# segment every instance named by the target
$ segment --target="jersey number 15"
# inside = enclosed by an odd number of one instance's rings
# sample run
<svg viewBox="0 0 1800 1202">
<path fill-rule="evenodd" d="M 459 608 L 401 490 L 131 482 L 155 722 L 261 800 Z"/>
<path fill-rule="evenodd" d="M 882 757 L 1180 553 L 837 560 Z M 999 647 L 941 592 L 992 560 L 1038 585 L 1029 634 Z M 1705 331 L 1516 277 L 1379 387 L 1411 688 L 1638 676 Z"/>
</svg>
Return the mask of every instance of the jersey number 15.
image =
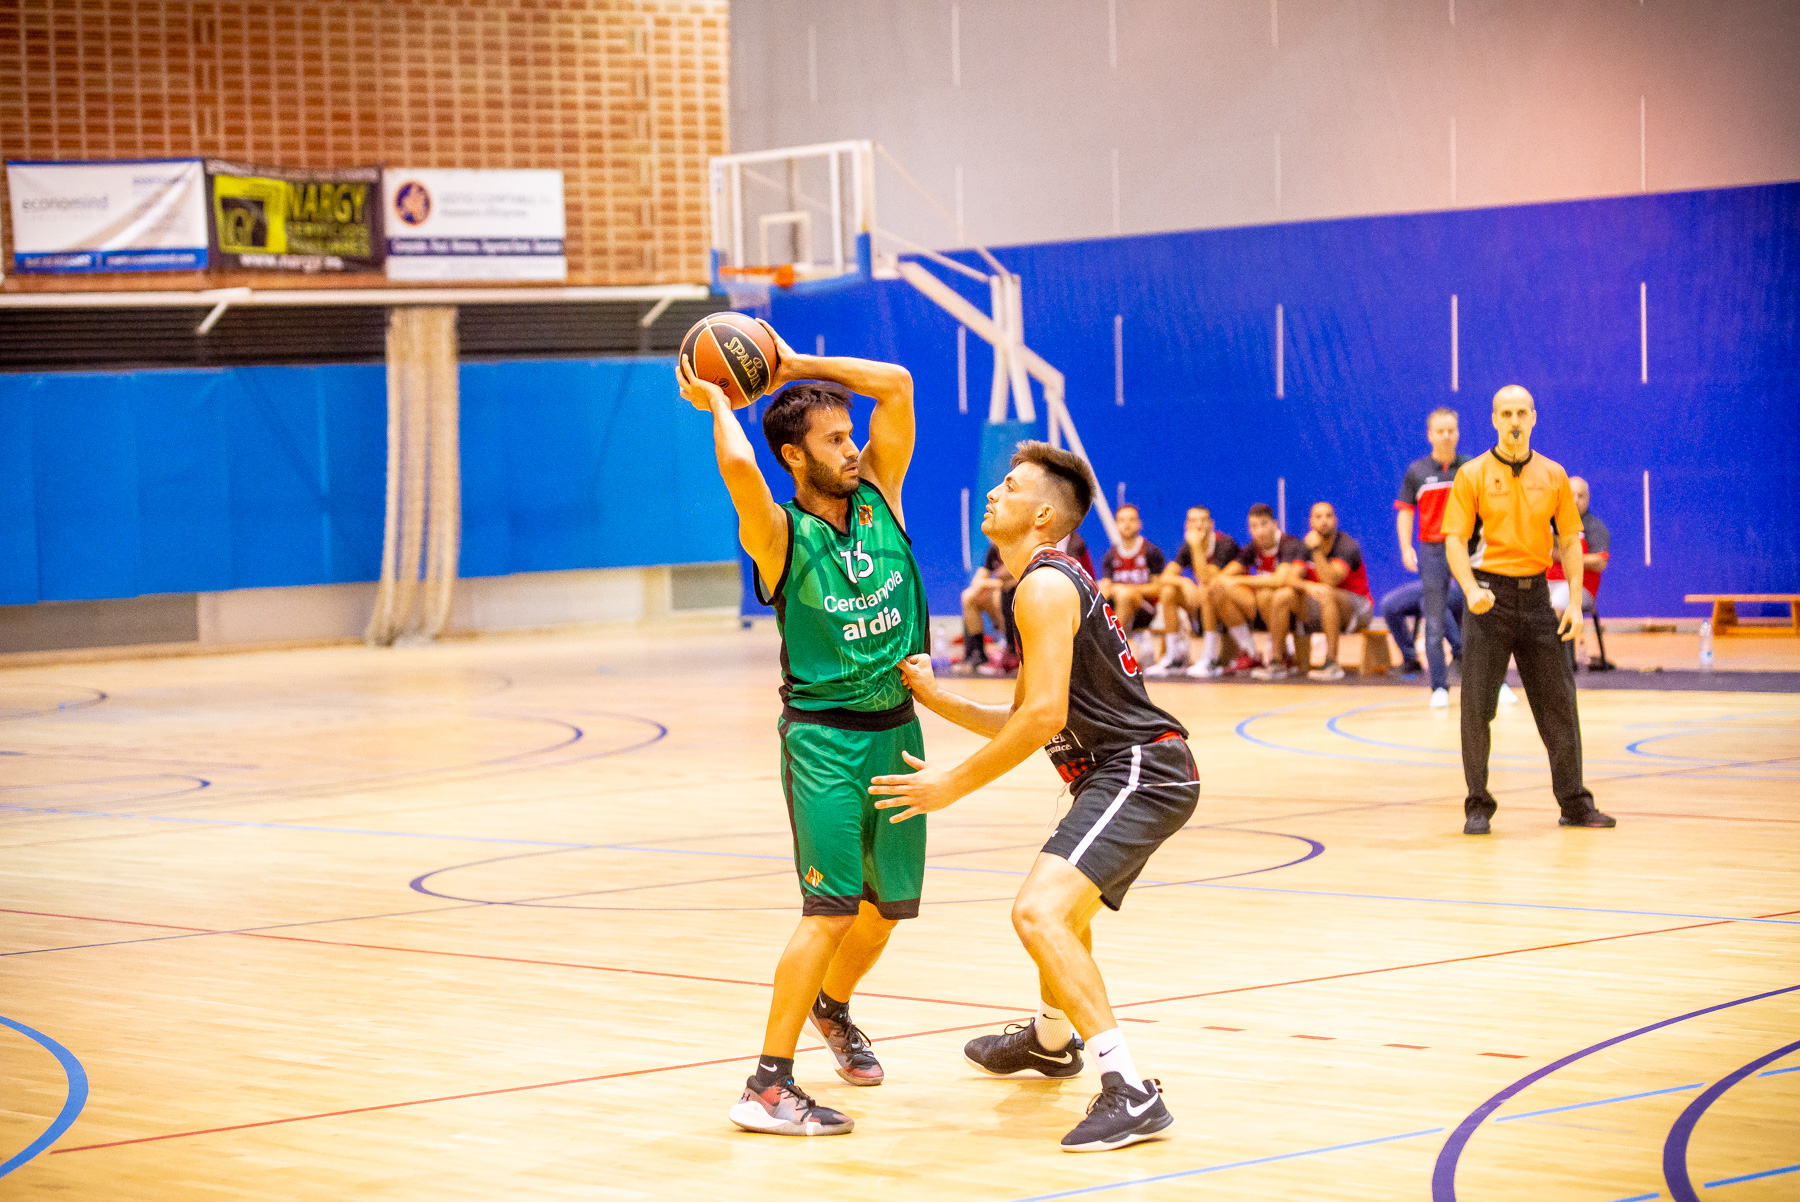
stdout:
<svg viewBox="0 0 1800 1202">
<path fill-rule="evenodd" d="M 852 584 L 873 574 L 875 567 L 873 560 L 863 549 L 862 541 L 858 540 L 852 550 L 839 551 L 840 557 L 844 560 L 848 577 Z"/>
</svg>

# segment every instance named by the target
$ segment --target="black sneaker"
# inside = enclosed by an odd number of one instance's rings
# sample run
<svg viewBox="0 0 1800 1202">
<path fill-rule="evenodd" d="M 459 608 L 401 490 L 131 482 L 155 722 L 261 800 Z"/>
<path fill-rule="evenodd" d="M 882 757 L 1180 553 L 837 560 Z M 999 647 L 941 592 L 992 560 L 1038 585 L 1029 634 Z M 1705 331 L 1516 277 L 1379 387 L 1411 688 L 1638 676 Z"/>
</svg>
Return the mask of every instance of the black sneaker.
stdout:
<svg viewBox="0 0 1800 1202">
<path fill-rule="evenodd" d="M 1080 1053 L 1084 1045 L 1079 1036 L 1073 1036 L 1069 1044 L 1057 1052 L 1049 1052 L 1038 1042 L 1033 1021 L 1009 1025 L 1001 1035 L 982 1036 L 967 1042 L 964 1051 L 965 1059 L 973 1066 L 990 1075 L 1011 1076 L 1024 1071 L 1034 1071 L 1051 1078 L 1073 1077 L 1081 1072 L 1083 1063 Z"/>
<path fill-rule="evenodd" d="M 884 1071 L 873 1051 L 867 1036 L 849 1020 L 847 1011 L 840 1016 L 822 1015 L 816 1007 L 809 1015 L 809 1022 L 819 1034 L 836 1062 L 836 1070 L 841 1079 L 853 1085 L 862 1086 L 879 1086 L 884 1078 Z"/>
<path fill-rule="evenodd" d="M 1468 814 L 1466 818 L 1463 833 L 1469 835 L 1485 835 L 1490 833 L 1490 821 L 1489 816 L 1477 812 Z"/>
<path fill-rule="evenodd" d="M 739 1101 L 729 1112 L 730 1120 L 747 1131 L 794 1136 L 826 1136 L 850 1133 L 855 1122 L 847 1115 L 818 1103 L 798 1087 L 791 1076 L 764 1090 L 757 1090 L 754 1078 L 748 1080 Z"/>
<path fill-rule="evenodd" d="M 1119 1073 L 1107 1072 L 1102 1075 L 1102 1092 L 1091 1101 L 1086 1117 L 1060 1143 L 1065 1152 L 1086 1152 L 1114 1149 L 1155 1137 L 1173 1123 L 1172 1116 L 1165 1107 L 1158 1080 L 1147 1080 L 1144 1092 L 1130 1087 Z"/>
<path fill-rule="evenodd" d="M 1559 818 L 1559 826 L 1595 828 L 1602 829 L 1616 827 L 1616 819 L 1595 809 L 1591 808 L 1584 814 L 1575 818 L 1565 814 Z"/>
</svg>

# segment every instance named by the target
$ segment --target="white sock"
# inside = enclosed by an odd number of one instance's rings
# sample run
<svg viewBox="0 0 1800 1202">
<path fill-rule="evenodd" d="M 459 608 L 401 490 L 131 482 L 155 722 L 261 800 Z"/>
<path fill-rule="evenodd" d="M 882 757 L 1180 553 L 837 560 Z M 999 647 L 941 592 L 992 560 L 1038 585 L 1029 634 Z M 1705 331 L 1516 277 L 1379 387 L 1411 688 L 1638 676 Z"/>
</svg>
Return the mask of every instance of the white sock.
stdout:
<svg viewBox="0 0 1800 1202">
<path fill-rule="evenodd" d="M 1217 662 L 1220 655 L 1221 636 L 1216 629 L 1203 633 L 1203 658 L 1205 662 L 1210 663 Z"/>
<path fill-rule="evenodd" d="M 1248 624 L 1240 624 L 1229 628 L 1229 632 L 1239 648 L 1241 654 L 1245 654 L 1255 657 L 1256 649 Z"/>
<path fill-rule="evenodd" d="M 1041 1001 L 1038 1013 L 1034 1021 L 1036 1039 L 1043 1049 L 1051 1052 L 1060 1051 L 1070 1043 L 1074 1034 L 1072 1024 L 1063 1012 L 1047 1003 Z"/>
<path fill-rule="evenodd" d="M 1096 1055 L 1100 1073 L 1113 1072 L 1119 1073 L 1129 1085 L 1141 1092 L 1146 1088 L 1135 1067 L 1124 1038 L 1117 1027 L 1097 1034 L 1086 1045 L 1087 1049 Z"/>
</svg>

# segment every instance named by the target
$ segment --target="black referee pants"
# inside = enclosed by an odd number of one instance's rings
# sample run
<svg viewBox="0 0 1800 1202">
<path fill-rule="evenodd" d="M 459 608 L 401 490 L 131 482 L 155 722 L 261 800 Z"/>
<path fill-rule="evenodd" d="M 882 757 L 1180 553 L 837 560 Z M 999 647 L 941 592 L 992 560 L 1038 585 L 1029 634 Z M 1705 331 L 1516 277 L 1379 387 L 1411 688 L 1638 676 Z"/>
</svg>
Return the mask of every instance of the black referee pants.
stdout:
<svg viewBox="0 0 1800 1202">
<path fill-rule="evenodd" d="M 1494 593 L 1496 603 L 1483 615 L 1466 608 L 1463 629 L 1461 720 L 1462 756 L 1467 790 L 1465 813 L 1491 815 L 1498 808 L 1488 789 L 1490 729 L 1510 658 L 1516 660 L 1525 693 L 1549 759 L 1554 794 L 1565 817 L 1581 817 L 1594 808 L 1593 797 L 1583 783 L 1582 753 L 1573 669 L 1558 633 L 1559 616 L 1550 606 L 1545 576 L 1510 577 L 1477 570 L 1477 582 Z"/>
</svg>

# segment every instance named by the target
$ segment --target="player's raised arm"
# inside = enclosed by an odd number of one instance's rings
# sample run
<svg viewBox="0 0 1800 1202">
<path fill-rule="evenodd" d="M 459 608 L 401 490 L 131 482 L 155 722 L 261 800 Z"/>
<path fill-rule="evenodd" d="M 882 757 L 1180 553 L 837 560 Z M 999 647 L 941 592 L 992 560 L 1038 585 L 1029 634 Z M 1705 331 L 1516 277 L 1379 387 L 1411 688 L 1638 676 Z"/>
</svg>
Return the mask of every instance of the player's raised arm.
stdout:
<svg viewBox="0 0 1800 1202">
<path fill-rule="evenodd" d="M 890 820 L 897 823 L 917 814 L 940 810 L 1016 767 L 1063 729 L 1068 719 L 1068 698 L 1075 631 L 1080 622 L 1080 595 L 1073 583 L 1060 573 L 1037 572 L 1022 581 L 1015 596 L 1015 615 L 1023 650 L 1020 677 L 1013 704 L 991 741 L 954 769 L 943 771 L 906 757 L 919 771 L 911 775 L 875 776 L 870 792 L 886 797 L 875 806 L 883 809 L 909 807 Z M 1002 707 L 980 707 L 965 703 L 989 716 Z M 967 727 L 981 733 L 977 725 Z"/>
<path fill-rule="evenodd" d="M 771 391 L 794 380 L 815 379 L 838 383 L 856 393 L 873 398 L 876 403 L 869 420 L 868 436 L 861 458 L 861 474 L 878 487 L 904 525 L 901 492 L 914 448 L 916 430 L 913 403 L 913 383 L 909 370 L 896 364 L 851 357 L 813 356 L 796 353 L 769 327 L 777 342 L 780 357 L 772 379 Z"/>
<path fill-rule="evenodd" d="M 700 410 L 713 414 L 715 454 L 721 474 L 739 518 L 739 541 L 771 587 L 780 579 L 786 558 L 788 534 L 785 512 L 775 501 L 755 458 L 754 449 L 723 392 L 716 384 L 697 378 L 683 358 L 678 357 L 677 374 L 682 396 Z"/>
</svg>

